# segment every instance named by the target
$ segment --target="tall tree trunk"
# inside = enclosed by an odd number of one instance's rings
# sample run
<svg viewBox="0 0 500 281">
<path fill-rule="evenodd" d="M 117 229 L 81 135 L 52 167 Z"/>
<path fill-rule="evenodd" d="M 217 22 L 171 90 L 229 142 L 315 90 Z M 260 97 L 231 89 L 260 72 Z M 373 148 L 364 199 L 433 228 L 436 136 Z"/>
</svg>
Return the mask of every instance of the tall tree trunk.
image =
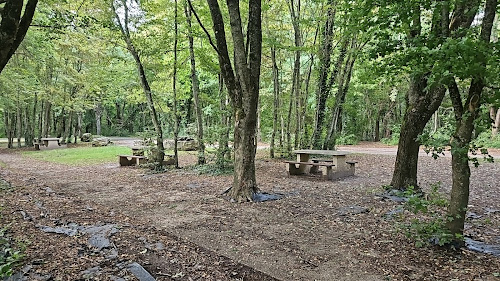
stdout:
<svg viewBox="0 0 500 281">
<path fill-rule="evenodd" d="M 294 141 L 294 148 L 297 149 L 300 144 L 300 138 L 301 118 L 302 112 L 300 112 L 301 106 L 301 99 L 300 95 L 301 89 L 301 79 L 300 71 L 301 65 L 300 61 L 301 57 L 302 37 L 300 26 L 301 13 L 301 2 L 302 1 L 298 0 L 296 5 L 294 0 L 290 0 L 288 3 L 289 9 L 291 16 L 294 33 L 294 41 L 296 49 L 295 54 L 295 58 L 293 70 L 292 83 L 292 94 L 295 100 L 295 118 Z"/>
<path fill-rule="evenodd" d="M 321 140 L 323 132 L 323 122 L 325 115 L 325 111 L 326 101 L 329 95 L 331 89 L 328 84 L 328 79 L 330 70 L 332 47 L 334 21 L 336 12 L 335 9 L 334 0 L 330 0 L 328 3 L 327 17 L 322 32 L 322 39 L 319 54 L 319 76 L 316 101 L 317 99 L 314 129 L 311 138 L 310 147 L 317 149 L 321 148 Z"/>
<path fill-rule="evenodd" d="M 227 156 L 226 156 L 229 152 L 229 148 L 228 141 L 229 137 L 230 125 L 227 103 L 227 98 L 226 94 L 224 90 L 224 85 L 223 78 L 221 74 L 219 74 L 219 80 L 218 78 L 219 86 L 219 109 L 221 113 L 221 119 L 222 121 L 220 125 L 220 129 L 222 133 L 219 135 L 218 144 L 218 150 L 217 154 L 216 165 L 220 168 L 226 168 L 226 162 Z"/>
<path fill-rule="evenodd" d="M 490 108 L 490 117 L 492 121 L 492 137 L 493 137 L 497 136 L 500 128 L 500 108 L 497 109 L 496 107 L 492 106 Z"/>
<path fill-rule="evenodd" d="M 342 123 L 341 119 L 343 107 L 348 90 L 352 74 L 352 70 L 355 62 L 356 57 L 351 57 L 346 60 L 346 64 L 343 70 L 343 74 L 340 80 L 337 93 L 335 97 L 335 104 L 332 113 L 332 121 L 326 138 L 322 148 L 325 149 L 335 149 L 336 140 L 341 132 Z"/>
<path fill-rule="evenodd" d="M 99 103 L 95 106 L 94 110 L 95 114 L 96 126 L 96 135 L 101 135 L 102 129 L 101 121 L 102 119 L 102 107 L 101 103 Z"/>
<path fill-rule="evenodd" d="M 234 52 L 234 72 L 232 67 L 227 47 L 223 18 L 217 0 L 207 0 L 210 9 L 217 45 L 217 50 L 221 71 L 233 105 L 235 118 L 234 139 L 235 159 L 233 183 L 228 195 L 237 202 L 252 201 L 254 193 L 258 191 L 255 174 L 256 131 L 257 115 L 257 106 L 259 94 L 262 40 L 261 17 L 261 1 L 249 1 L 249 8 L 247 34 L 248 41 L 246 49 L 239 7 L 239 1 L 231 0 L 227 1 Z"/>
<path fill-rule="evenodd" d="M 47 137 L 49 136 L 51 119 L 51 108 L 52 106 L 50 102 L 49 101 L 45 101 L 44 103 L 43 110 L 44 114 L 43 115 L 43 120 L 42 137 Z"/>
<path fill-rule="evenodd" d="M 175 14 L 174 19 L 174 31 L 175 29 L 174 38 L 174 57 L 173 74 L 172 78 L 173 92 L 173 105 L 174 123 L 175 121 L 174 128 L 174 164 L 175 168 L 179 168 L 178 153 L 178 144 L 179 124 L 180 120 L 179 120 L 177 100 L 177 56 L 178 34 L 178 27 L 177 4 L 177 0 L 175 0 L 174 13 Z"/>
<path fill-rule="evenodd" d="M 442 85 L 431 86 L 427 84 L 430 73 L 426 74 L 417 74 L 412 77 L 410 83 L 410 87 L 407 97 L 407 106 L 401 129 L 395 165 L 391 185 L 394 188 L 403 190 L 410 186 L 412 186 L 418 189 L 417 173 L 418 159 L 418 155 L 420 143 L 417 137 L 422 133 L 425 126 L 440 105 L 447 89 Z M 447 2 L 440 5 L 436 5 L 433 15 L 433 19 L 431 33 L 437 37 L 443 39 L 449 35 L 449 7 Z M 421 30 L 421 11 L 420 6 L 415 6 L 416 13 L 413 17 L 413 24 L 410 33 L 410 37 L 415 37 L 420 36 Z"/>
<path fill-rule="evenodd" d="M 19 95 L 18 95 L 16 111 L 16 128 L 17 142 L 17 146 L 19 149 L 22 145 L 21 146 L 22 128 L 22 119 L 21 108 L 20 104 Z"/>
<path fill-rule="evenodd" d="M 392 177 L 391 186 L 394 188 L 403 190 L 410 186 L 418 188 L 417 177 L 418 156 L 420 144 L 418 137 L 422 132 L 425 126 L 441 103 L 445 93 L 445 88 L 441 86 L 432 89 L 426 90 L 426 77 L 417 77 L 412 79 L 408 95 L 409 99 L 407 108 L 401 128 L 396 159 L 394 172 Z"/>
<path fill-rule="evenodd" d="M 135 48 L 131 39 L 128 25 L 129 23 L 129 10 L 126 0 L 120 0 L 123 10 L 123 24 L 121 19 L 122 15 L 119 16 L 113 2 L 111 6 L 123 38 L 127 45 L 127 48 L 135 61 L 141 83 L 148 105 L 156 135 L 156 151 L 153 151 L 153 160 L 156 165 L 155 169 L 159 170 L 162 169 L 164 157 L 163 134 L 160 121 L 154 105 L 150 86 L 141 60 L 138 53 Z"/>
<path fill-rule="evenodd" d="M 82 126 L 82 113 L 80 112 L 78 112 L 77 117 L 77 134 L 79 139 L 81 139 L 83 135 Z M 76 141 L 75 142 L 76 144 Z"/>
<path fill-rule="evenodd" d="M 191 66 L 191 71 L 192 91 L 194 102 L 196 118 L 197 130 L 198 154 L 198 165 L 202 165 L 206 163 L 205 154 L 205 150 L 203 126 L 202 110 L 200 102 L 199 93 L 200 91 L 198 78 L 196 70 L 196 65 L 194 49 L 194 41 L 192 33 L 191 15 L 191 11 L 187 7 L 187 3 L 185 2 L 185 11 L 188 27 L 188 36 L 190 56 Z"/>
<path fill-rule="evenodd" d="M 456 129 L 451 143 L 452 149 L 452 186 L 450 202 L 448 209 L 448 216 L 447 227 L 452 235 L 454 242 L 463 245 L 463 235 L 464 225 L 469 198 L 470 172 L 468 153 L 474 127 L 474 122 L 479 114 L 479 109 L 481 105 L 481 96 L 485 83 L 484 77 L 487 67 L 487 59 L 483 54 L 477 54 L 477 61 L 480 62 L 482 68 L 472 80 L 469 89 L 468 95 L 464 105 L 456 83 L 452 81 L 449 91 L 454 109 L 456 124 Z M 483 20 L 479 39 L 486 43 L 489 43 L 496 10 L 498 5 L 497 0 L 487 0 L 485 4 Z"/>
<path fill-rule="evenodd" d="M 71 130 L 73 123 L 73 117 L 74 113 L 70 111 L 68 114 L 66 121 L 63 137 L 62 135 L 62 142 L 65 143 L 71 143 Z"/>
<path fill-rule="evenodd" d="M 275 157 L 275 140 L 278 128 L 278 121 L 279 101 L 280 91 L 279 74 L 279 70 L 276 61 L 276 47 L 271 45 L 272 74 L 273 78 L 273 126 L 270 144 L 270 157 L 273 158 Z"/>
</svg>

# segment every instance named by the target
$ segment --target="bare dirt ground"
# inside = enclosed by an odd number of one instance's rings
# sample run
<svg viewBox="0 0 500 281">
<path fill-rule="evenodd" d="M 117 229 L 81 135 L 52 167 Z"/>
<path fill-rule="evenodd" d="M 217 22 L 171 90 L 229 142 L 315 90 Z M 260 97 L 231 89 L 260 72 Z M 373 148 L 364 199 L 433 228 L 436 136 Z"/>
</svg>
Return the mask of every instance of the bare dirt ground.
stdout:
<svg viewBox="0 0 500 281">
<path fill-rule="evenodd" d="M 86 166 L 69 166 L 30 159 L 12 151 L 0 150 L 0 176 L 14 187 L 8 191 L 1 191 L 2 225 L 11 223 L 9 234 L 26 244 L 25 270 L 30 280 L 147 280 L 134 273 L 133 263 L 139 264 L 157 280 L 469 280 L 499 280 L 500 258 L 463 249 L 453 251 L 436 247 L 418 248 L 400 231 L 398 218 L 385 215 L 402 204 L 379 196 L 383 191 L 382 185 L 390 183 L 395 156 L 388 153 L 377 154 L 355 153 L 348 156 L 352 160 L 357 160 L 356 176 L 332 182 L 313 177 L 287 176 L 285 164 L 278 160 L 269 160 L 265 149 L 258 152 L 256 170 L 259 187 L 264 192 L 286 194 L 284 199 L 259 203 L 234 204 L 220 194 L 231 185 L 232 176 L 200 175 L 190 167 L 196 163 L 195 155 L 183 155 L 180 164 L 185 168 L 155 175 L 143 169 L 122 167 L 115 163 Z M 500 244 L 499 163 L 484 163 L 478 168 L 472 168 L 471 195 L 469 211 L 475 215 L 467 220 L 466 236 L 491 244 Z M 451 185 L 450 158 L 421 157 L 419 164 L 419 184 L 426 190 L 440 180 L 443 192 L 449 192 Z M 87 231 L 91 226 L 109 229 L 104 238 L 110 243 L 101 247 L 90 242 L 96 238 Z M 369 146 L 363 145 L 342 148 L 352 152 Z M 72 232 L 58 234 L 42 230 Z M 125 140 L 117 140 L 117 144 L 127 144 Z"/>
</svg>

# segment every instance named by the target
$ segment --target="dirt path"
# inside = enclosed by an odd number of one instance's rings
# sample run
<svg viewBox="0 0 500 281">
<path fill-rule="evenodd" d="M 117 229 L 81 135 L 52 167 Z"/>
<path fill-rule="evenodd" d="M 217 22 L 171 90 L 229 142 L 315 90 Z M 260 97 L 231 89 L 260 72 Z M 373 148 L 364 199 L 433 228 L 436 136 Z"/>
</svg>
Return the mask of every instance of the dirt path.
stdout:
<svg viewBox="0 0 500 281">
<path fill-rule="evenodd" d="M 77 220 L 78 224 L 105 222 L 131 225 L 117 235 L 131 249 L 136 249 L 132 258 L 155 265 L 147 268 L 157 280 L 214 280 L 223 276 L 229 280 L 264 274 L 282 280 L 496 280 L 493 274 L 499 271 L 500 259 L 467 250 L 449 252 L 433 248 L 415 248 L 411 241 L 396 231 L 396 220 L 384 215 L 397 207 L 399 203 L 380 198 L 381 185 L 389 183 L 395 156 L 387 155 L 353 154 L 349 158 L 359 161 L 355 177 L 333 182 L 307 177 L 287 177 L 285 165 L 259 154 L 256 164 L 258 183 L 262 191 L 286 194 L 285 199 L 269 202 L 241 204 L 230 203 L 220 195 L 230 185 L 231 176 L 200 175 L 191 169 L 173 170 L 163 174 L 148 174 L 145 170 L 119 167 L 116 163 L 84 167 L 71 167 L 23 158 L 20 154 L 1 153 L 0 160 L 4 164 L 0 176 L 22 188 L 23 192 L 15 192 L 17 201 L 0 202 L 10 210 L 30 210 L 37 212 L 36 201 L 43 201 L 47 209 L 51 209 L 56 222 L 43 218 L 43 224 L 62 225 Z M 500 241 L 500 212 L 487 212 L 500 209 L 498 175 L 500 165 L 487 163 L 472 171 L 470 210 L 482 218 L 468 222 L 467 235 L 491 243 Z M 203 254 L 191 257 L 178 258 L 179 268 L 194 268 L 192 259 L 197 259 L 198 270 L 185 270 L 174 279 L 174 273 L 164 274 L 166 260 L 155 261 L 148 254 L 155 251 L 144 251 L 144 244 L 139 238 L 148 236 L 148 244 L 169 237 L 174 240 L 185 241 L 194 249 L 200 247 L 207 250 L 206 256 L 222 256 L 250 267 L 250 269 L 233 264 L 235 275 L 213 265 L 213 259 L 202 259 Z M 425 156 L 419 163 L 419 178 L 423 188 L 441 180 L 444 192 L 449 192 L 451 171 L 449 158 L 434 159 Z M 180 160 L 183 167 L 195 164 L 195 155 L 186 155 Z M 33 223 L 26 223 L 25 228 L 35 235 L 40 232 Z M 88 268 L 77 263 L 77 258 L 74 265 L 76 274 Z M 204 279 L 199 274 L 210 271 L 219 272 Z M 174 255 L 167 246 L 160 256 Z M 46 187 L 53 191 L 47 196 Z M 57 270 L 47 266 L 49 272 Z M 102 267 L 105 260 L 96 264 Z M 23 218 L 17 212 L 16 219 Z"/>
</svg>

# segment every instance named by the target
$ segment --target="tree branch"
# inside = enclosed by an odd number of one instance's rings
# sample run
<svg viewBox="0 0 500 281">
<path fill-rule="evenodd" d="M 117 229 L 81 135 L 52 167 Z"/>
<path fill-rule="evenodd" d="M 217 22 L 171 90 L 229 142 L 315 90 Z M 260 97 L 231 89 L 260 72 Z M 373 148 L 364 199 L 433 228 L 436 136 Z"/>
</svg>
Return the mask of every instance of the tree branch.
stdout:
<svg viewBox="0 0 500 281">
<path fill-rule="evenodd" d="M 201 21 L 192 4 L 190 0 L 188 0 L 189 7 L 192 12 L 197 20 L 197 21 L 207 36 L 210 44 L 219 55 L 219 51 L 217 47 L 214 43 L 210 34 L 208 31 L 204 26 Z"/>
</svg>

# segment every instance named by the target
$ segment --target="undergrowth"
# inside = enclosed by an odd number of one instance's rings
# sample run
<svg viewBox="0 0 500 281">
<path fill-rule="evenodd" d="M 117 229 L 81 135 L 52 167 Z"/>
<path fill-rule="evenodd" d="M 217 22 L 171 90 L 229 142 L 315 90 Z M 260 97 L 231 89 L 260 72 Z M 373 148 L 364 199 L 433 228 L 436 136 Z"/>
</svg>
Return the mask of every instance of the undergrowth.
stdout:
<svg viewBox="0 0 500 281">
<path fill-rule="evenodd" d="M 204 165 L 198 165 L 193 167 L 193 170 L 199 173 L 200 174 L 205 174 L 217 176 L 220 175 L 228 175 L 233 174 L 234 170 L 234 166 L 232 165 L 227 165 L 222 167 L 216 164 L 206 164 Z"/>
<path fill-rule="evenodd" d="M 15 243 L 12 239 L 8 234 L 9 225 L 0 228 L 0 279 L 8 277 L 12 275 L 15 268 L 20 265 L 24 255 L 25 246 L 21 243 Z"/>
<path fill-rule="evenodd" d="M 432 245 L 438 245 L 442 246 L 450 243 L 455 240 L 446 227 L 447 219 L 446 208 L 450 202 L 439 192 L 440 186 L 440 182 L 431 186 L 431 191 L 427 194 L 417 193 L 413 187 L 410 187 L 405 191 L 400 194 L 408 199 L 404 205 L 404 209 L 408 212 L 402 218 L 400 227 L 408 238 L 414 240 L 415 246 L 420 247 Z M 463 237 L 456 237 L 462 240 Z"/>
</svg>

